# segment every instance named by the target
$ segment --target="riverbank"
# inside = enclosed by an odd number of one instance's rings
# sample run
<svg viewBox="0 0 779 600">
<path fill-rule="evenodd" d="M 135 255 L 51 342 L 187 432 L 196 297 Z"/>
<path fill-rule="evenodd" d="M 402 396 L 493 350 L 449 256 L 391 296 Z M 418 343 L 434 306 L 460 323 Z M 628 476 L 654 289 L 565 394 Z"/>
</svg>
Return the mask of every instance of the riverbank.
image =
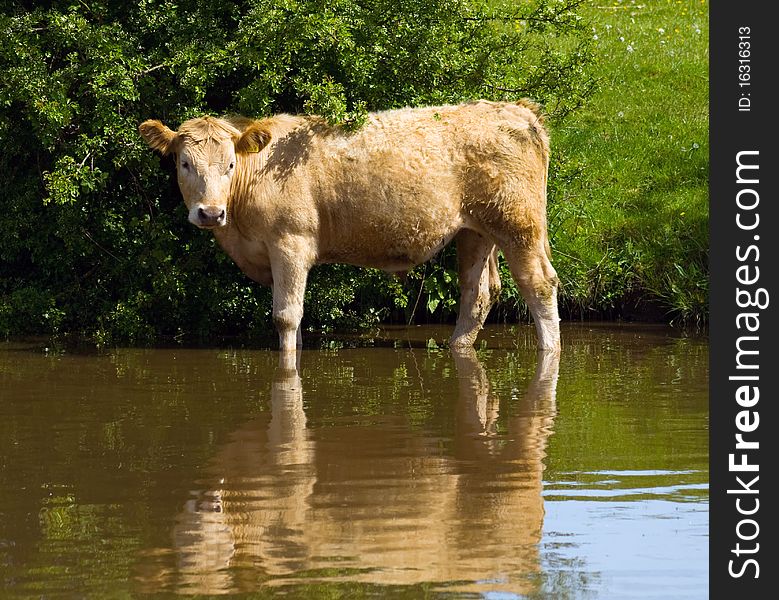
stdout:
<svg viewBox="0 0 779 600">
<path fill-rule="evenodd" d="M 550 178 L 550 225 L 556 265 L 561 278 L 561 305 L 570 316 L 594 314 L 640 318 L 645 309 L 650 320 L 702 323 L 708 319 L 708 2 L 672 0 L 650 3 L 622 0 L 585 6 L 583 16 L 592 22 L 592 34 L 598 57 L 599 90 L 588 103 L 559 126 L 552 124 L 555 161 Z"/>
</svg>

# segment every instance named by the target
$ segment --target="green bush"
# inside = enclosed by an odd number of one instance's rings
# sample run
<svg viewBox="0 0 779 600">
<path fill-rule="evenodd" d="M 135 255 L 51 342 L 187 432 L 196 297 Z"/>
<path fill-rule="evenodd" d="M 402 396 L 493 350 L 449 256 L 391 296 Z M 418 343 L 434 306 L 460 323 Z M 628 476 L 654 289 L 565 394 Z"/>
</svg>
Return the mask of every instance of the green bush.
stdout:
<svg viewBox="0 0 779 600">
<path fill-rule="evenodd" d="M 481 0 L 304 0 L 180 0 L 127 2 L 83 0 L 34 3 L 3 2 L 0 17 L 0 130 L 4 151 L 0 156 L 0 227 L 0 326 L 5 333 L 72 331 L 104 341 L 143 341 L 162 335 L 209 335 L 264 331 L 270 328 L 270 292 L 248 281 L 207 235 L 188 225 L 168 160 L 157 157 L 140 140 L 136 126 L 147 118 L 159 118 L 172 125 L 199 114 L 236 112 L 257 117 L 277 112 L 315 112 L 345 126 L 358 127 L 367 111 L 410 105 L 459 102 L 479 97 L 514 99 L 527 96 L 544 103 L 552 116 L 561 117 L 578 107 L 593 90 L 591 38 L 577 11 L 582 0 L 485 1 Z M 309 326 L 358 326 L 388 318 L 405 319 L 421 292 L 417 317 L 425 311 L 452 311 L 455 292 L 442 267 L 433 267 L 420 289 L 421 272 L 414 273 L 406 286 L 376 273 L 344 267 L 322 267 L 312 274 L 306 322 Z"/>
</svg>

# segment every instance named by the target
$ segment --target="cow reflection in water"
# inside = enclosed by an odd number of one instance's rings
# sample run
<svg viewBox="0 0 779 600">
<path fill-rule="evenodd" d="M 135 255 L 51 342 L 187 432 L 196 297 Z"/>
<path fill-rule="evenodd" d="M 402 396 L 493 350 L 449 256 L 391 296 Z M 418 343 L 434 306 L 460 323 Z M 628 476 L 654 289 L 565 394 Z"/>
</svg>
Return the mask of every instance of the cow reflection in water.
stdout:
<svg viewBox="0 0 779 600">
<path fill-rule="evenodd" d="M 148 569 L 140 578 L 145 587 L 176 589 L 180 592 L 210 594 L 249 591 L 263 585 L 279 585 L 327 579 L 403 585 L 430 582 L 472 591 L 503 590 L 527 594 L 537 589 L 539 568 L 538 545 L 543 524 L 542 473 L 547 439 L 552 430 L 559 355 L 539 352 L 535 375 L 519 403 L 505 422 L 508 430 L 497 434 L 499 401 L 490 392 L 486 371 L 472 349 L 452 354 L 459 382 L 454 442 L 411 428 L 407 420 L 397 417 L 307 429 L 301 380 L 296 369 L 278 367 L 273 385 L 270 418 L 246 423 L 214 457 L 204 481 L 214 481 L 213 490 L 195 492 L 178 516 L 173 535 L 176 568 Z"/>
</svg>

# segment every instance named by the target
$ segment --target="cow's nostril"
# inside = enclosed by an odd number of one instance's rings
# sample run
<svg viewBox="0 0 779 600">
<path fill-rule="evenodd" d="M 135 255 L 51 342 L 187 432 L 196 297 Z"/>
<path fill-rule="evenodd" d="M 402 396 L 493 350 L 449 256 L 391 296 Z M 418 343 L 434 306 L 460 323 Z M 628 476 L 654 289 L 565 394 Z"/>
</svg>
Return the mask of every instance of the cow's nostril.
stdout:
<svg viewBox="0 0 779 600">
<path fill-rule="evenodd" d="M 224 208 L 214 205 L 204 205 L 197 208 L 197 224 L 204 227 L 209 227 L 220 226 L 226 223 L 226 207 Z"/>
</svg>

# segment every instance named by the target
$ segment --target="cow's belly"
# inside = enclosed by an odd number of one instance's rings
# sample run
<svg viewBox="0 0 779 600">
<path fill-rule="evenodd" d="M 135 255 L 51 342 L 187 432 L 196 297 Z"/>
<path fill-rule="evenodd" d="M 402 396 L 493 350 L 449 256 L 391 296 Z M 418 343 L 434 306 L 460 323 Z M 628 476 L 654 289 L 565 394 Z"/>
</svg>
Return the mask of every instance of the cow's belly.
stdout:
<svg viewBox="0 0 779 600">
<path fill-rule="evenodd" d="M 319 233 L 319 255 L 321 262 L 340 262 L 381 269 L 389 272 L 404 271 L 429 260 L 447 244 L 465 224 L 469 216 L 463 210 L 460 171 L 454 167 L 446 152 L 429 152 L 421 156 L 395 148 L 391 151 L 375 153 L 368 162 L 351 164 L 333 181 L 322 179 L 313 198 L 318 211 Z"/>
<path fill-rule="evenodd" d="M 414 244 L 408 244 L 398 243 L 379 252 L 372 252 L 356 253 L 352 258 L 342 261 L 366 267 L 379 269 L 391 273 L 407 271 L 431 259 L 449 243 L 456 233 L 455 231 L 422 246 Z"/>
<path fill-rule="evenodd" d="M 356 220 L 326 236 L 328 240 L 320 240 L 320 262 L 338 262 L 379 269 L 389 272 L 406 271 L 431 259 L 447 245 L 466 222 L 457 212 L 439 214 L 438 218 L 424 218 L 429 215 L 391 219 L 366 216 L 366 220 Z"/>
</svg>

